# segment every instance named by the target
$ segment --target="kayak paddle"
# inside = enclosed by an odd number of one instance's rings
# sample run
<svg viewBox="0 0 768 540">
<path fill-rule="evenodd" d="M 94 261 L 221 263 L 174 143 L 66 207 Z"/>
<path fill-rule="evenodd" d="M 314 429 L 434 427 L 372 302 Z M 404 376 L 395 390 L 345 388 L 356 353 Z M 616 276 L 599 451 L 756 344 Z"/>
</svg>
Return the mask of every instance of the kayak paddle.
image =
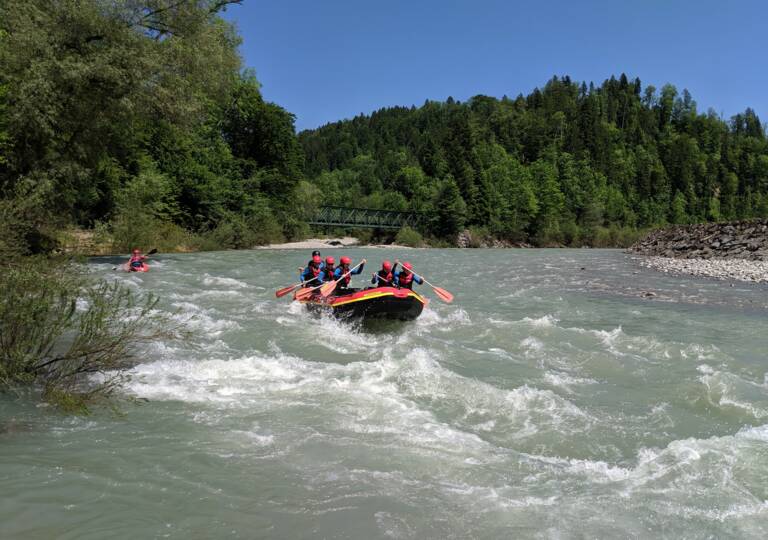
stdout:
<svg viewBox="0 0 768 540">
<path fill-rule="evenodd" d="M 335 289 L 337 285 L 340 281 L 348 276 L 357 268 L 365 263 L 367 259 L 363 259 L 356 266 L 352 268 L 342 275 L 336 280 L 330 282 L 321 286 L 320 291 L 321 296 L 326 297 L 330 295 Z"/>
</svg>

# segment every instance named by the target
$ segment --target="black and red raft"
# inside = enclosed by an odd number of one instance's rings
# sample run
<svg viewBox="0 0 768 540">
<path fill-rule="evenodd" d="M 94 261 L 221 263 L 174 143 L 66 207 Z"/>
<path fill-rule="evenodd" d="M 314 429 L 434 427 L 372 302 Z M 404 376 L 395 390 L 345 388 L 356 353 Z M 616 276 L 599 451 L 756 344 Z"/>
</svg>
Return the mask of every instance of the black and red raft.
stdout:
<svg viewBox="0 0 768 540">
<path fill-rule="evenodd" d="M 403 288 L 385 287 L 337 290 L 333 294 L 325 298 L 318 294 L 313 295 L 306 299 L 298 301 L 306 305 L 310 311 L 318 313 L 327 313 L 339 318 L 379 319 L 402 320 L 414 320 L 420 315 L 428 300 L 412 290 Z"/>
</svg>

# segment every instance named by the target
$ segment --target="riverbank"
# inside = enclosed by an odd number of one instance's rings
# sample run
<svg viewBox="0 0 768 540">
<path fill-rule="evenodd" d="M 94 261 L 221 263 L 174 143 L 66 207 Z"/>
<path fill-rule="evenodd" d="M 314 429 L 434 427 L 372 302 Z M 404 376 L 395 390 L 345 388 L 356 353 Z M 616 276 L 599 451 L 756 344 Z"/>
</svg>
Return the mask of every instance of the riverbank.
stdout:
<svg viewBox="0 0 768 540">
<path fill-rule="evenodd" d="M 768 261 L 768 219 L 675 226 L 654 230 L 630 247 L 628 251 L 638 254 L 683 259 L 740 259 L 756 261 Z"/>
<path fill-rule="evenodd" d="M 353 247 L 362 248 L 402 249 L 413 249 L 412 247 L 398 244 L 361 244 L 358 238 L 351 237 L 344 237 L 340 238 L 336 238 L 320 239 L 316 238 L 299 241 L 258 246 L 254 249 L 300 249 L 323 250 Z"/>
<path fill-rule="evenodd" d="M 639 259 L 641 266 L 666 273 L 712 278 L 720 280 L 728 280 L 758 283 L 768 283 L 768 261 L 750 261 L 742 259 L 682 259 L 667 257 L 650 256 Z"/>
<path fill-rule="evenodd" d="M 718 279 L 759 283 L 768 282 L 768 220 L 748 220 L 742 221 L 719 223 L 710 223 L 670 227 L 653 231 L 628 249 L 630 253 L 647 256 L 639 260 L 642 266 L 666 273 L 681 274 Z"/>
</svg>

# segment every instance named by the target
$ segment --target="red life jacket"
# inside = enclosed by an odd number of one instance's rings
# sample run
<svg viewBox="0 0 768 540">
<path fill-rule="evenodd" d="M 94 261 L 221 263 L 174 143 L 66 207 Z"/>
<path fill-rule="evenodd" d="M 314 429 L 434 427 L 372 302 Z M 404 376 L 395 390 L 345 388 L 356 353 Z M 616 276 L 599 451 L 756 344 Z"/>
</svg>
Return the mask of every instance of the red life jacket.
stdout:
<svg viewBox="0 0 768 540">
<path fill-rule="evenodd" d="M 327 265 L 322 269 L 323 275 L 323 280 L 326 282 L 335 280 L 334 279 L 334 274 L 335 268 L 329 269 Z"/>
<path fill-rule="evenodd" d="M 384 286 L 389 287 L 393 286 L 393 281 L 394 277 L 392 272 L 381 269 L 377 273 L 380 278 L 382 278 L 378 280 L 378 286 Z"/>
<path fill-rule="evenodd" d="M 402 271 L 399 275 L 398 279 L 400 287 L 411 289 L 413 280 L 413 273 L 409 271 L 406 276 Z"/>
<path fill-rule="evenodd" d="M 342 278 L 341 279 L 339 284 L 345 287 L 348 286 L 351 280 L 351 274 L 349 274 Z M 349 269 L 344 270 L 341 266 L 342 272 L 342 276 L 348 272 L 349 272 Z"/>
<path fill-rule="evenodd" d="M 314 280 L 320 275 L 321 271 L 320 267 L 316 267 L 309 263 L 308 267 L 310 270 L 312 277 L 308 279 L 304 282 L 304 286 L 307 287 L 318 283 Z"/>
</svg>

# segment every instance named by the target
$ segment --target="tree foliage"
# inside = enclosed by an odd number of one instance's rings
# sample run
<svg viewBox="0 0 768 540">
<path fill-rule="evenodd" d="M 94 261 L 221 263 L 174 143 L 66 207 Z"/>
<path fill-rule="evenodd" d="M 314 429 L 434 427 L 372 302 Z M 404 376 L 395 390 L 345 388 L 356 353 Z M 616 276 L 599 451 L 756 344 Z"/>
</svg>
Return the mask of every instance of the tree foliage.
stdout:
<svg viewBox="0 0 768 540">
<path fill-rule="evenodd" d="M 544 87 L 512 99 L 475 96 L 464 104 L 450 98 L 444 103 L 428 101 L 420 108 L 393 107 L 299 134 L 305 152 L 305 172 L 323 192 L 323 203 L 343 204 L 351 197 L 370 203 L 383 200 L 385 193 L 402 194 L 410 210 L 429 212 L 433 217 L 430 234 L 448 238 L 464 226 L 485 227 L 495 237 L 544 245 L 575 244 L 605 245 L 612 238 L 629 237 L 615 232 L 667 224 L 765 216 L 768 197 L 768 145 L 763 124 L 751 108 L 727 121 L 710 111 L 700 114 L 690 93 L 666 84 L 659 90 L 623 76 L 612 77 L 599 86 L 571 81 L 569 77 L 553 77 Z M 359 160 L 366 159 L 366 174 L 360 175 Z"/>
<path fill-rule="evenodd" d="M 86 227 L 102 222 L 111 222 L 119 244 L 126 244 L 124 224 L 165 223 L 203 234 L 236 221 L 259 229 L 267 218 L 291 226 L 294 189 L 303 175 L 303 156 L 294 131 L 293 116 L 275 104 L 263 101 L 255 76 L 241 70 L 237 32 L 218 15 L 233 0 L 156 0 L 51 2 L 44 0 L 7 0 L 0 5 L 0 194 L 7 196 L 21 185 L 31 183 L 47 195 L 43 205 L 68 224 Z M 249 236 L 265 242 L 264 230 L 281 237 L 284 230 L 271 224 Z"/>
</svg>

